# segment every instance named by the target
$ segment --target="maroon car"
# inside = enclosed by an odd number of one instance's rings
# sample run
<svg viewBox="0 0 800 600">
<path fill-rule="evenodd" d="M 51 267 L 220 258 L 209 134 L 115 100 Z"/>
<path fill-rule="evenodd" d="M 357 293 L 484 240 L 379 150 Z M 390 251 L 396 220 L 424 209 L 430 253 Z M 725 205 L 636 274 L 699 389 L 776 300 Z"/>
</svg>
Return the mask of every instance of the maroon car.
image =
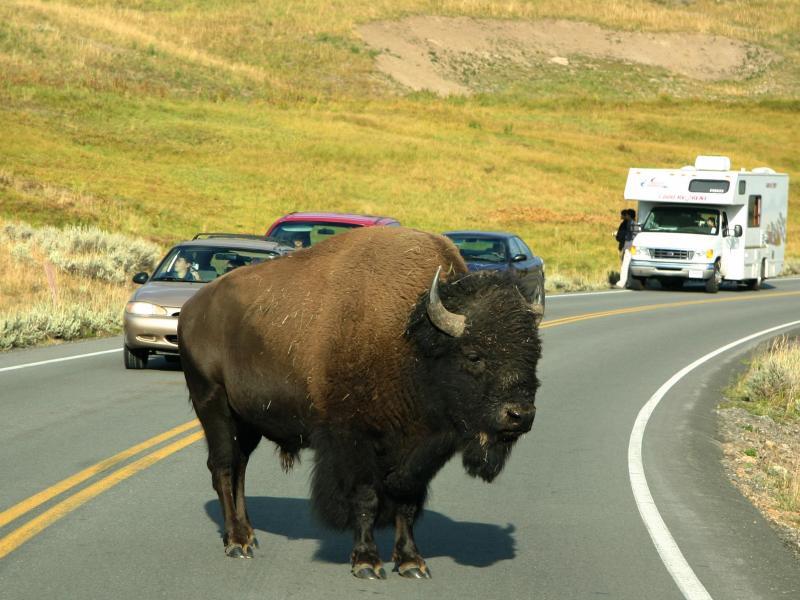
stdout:
<svg viewBox="0 0 800 600">
<path fill-rule="evenodd" d="M 268 237 L 286 242 L 297 248 L 310 246 L 329 237 L 356 227 L 385 226 L 400 226 L 399 222 L 393 218 L 377 216 L 341 213 L 319 212 L 293 212 L 278 219 L 270 226 L 266 233 Z"/>
</svg>

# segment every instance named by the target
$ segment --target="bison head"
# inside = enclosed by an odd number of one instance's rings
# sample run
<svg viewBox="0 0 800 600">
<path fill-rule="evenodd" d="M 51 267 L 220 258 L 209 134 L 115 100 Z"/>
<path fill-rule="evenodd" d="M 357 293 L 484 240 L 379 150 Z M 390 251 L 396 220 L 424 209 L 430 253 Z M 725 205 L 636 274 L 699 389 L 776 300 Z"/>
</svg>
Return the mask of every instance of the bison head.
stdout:
<svg viewBox="0 0 800 600">
<path fill-rule="evenodd" d="M 462 276 L 445 284 L 439 284 L 437 273 L 430 290 L 421 297 L 412 315 L 407 334 L 411 338 L 419 357 L 415 367 L 415 378 L 420 386 L 419 392 L 426 400 L 426 408 L 437 423 L 447 422 L 457 433 L 464 466 L 469 474 L 491 482 L 500 472 L 516 440 L 531 429 L 535 414 L 535 396 L 539 383 L 535 371 L 541 352 L 537 328 L 538 318 L 517 288 L 516 280 L 507 273 L 486 271 Z"/>
</svg>

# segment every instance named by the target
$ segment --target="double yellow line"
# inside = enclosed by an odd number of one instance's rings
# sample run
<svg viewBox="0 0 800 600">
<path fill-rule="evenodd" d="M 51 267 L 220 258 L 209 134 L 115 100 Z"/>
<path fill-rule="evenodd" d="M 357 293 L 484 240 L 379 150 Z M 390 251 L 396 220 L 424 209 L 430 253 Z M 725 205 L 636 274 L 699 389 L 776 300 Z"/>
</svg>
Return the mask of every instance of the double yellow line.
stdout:
<svg viewBox="0 0 800 600">
<path fill-rule="evenodd" d="M 4 557 L 56 521 L 70 513 L 83 504 L 131 476 L 202 438 L 204 433 L 199 429 L 119 469 L 61 501 L 0 539 L 0 558 Z M 59 495 L 138 454 L 186 432 L 197 428 L 200 424 L 197 418 L 185 423 L 133 446 L 115 455 L 101 461 L 47 488 L 0 513 L 0 527 L 3 527 Z"/>
<path fill-rule="evenodd" d="M 49 501 L 95 476 L 107 471 L 144 451 L 177 437 L 179 438 L 128 464 L 69 496 L 25 523 L 0 539 L 0 560 L 52 524 L 92 499 L 137 473 L 203 438 L 203 432 L 199 428 L 199 421 L 193 419 L 109 457 L 47 488 L 0 513 L 0 528 L 9 524 Z M 539 329 L 544 329 L 591 319 L 663 309 L 715 303 L 765 299 L 800 295 L 800 291 L 786 292 L 766 292 L 730 297 L 655 304 L 581 314 L 543 322 Z"/>
</svg>

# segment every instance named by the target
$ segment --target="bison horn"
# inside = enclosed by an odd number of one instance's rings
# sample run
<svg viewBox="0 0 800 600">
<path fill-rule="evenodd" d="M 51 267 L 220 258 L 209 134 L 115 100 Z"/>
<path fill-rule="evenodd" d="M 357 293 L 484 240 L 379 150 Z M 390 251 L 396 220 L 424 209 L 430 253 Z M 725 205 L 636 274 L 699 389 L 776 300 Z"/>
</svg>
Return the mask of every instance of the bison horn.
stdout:
<svg viewBox="0 0 800 600">
<path fill-rule="evenodd" d="M 433 279 L 429 294 L 429 299 L 427 309 L 427 313 L 434 326 L 443 332 L 453 337 L 458 337 L 462 336 L 465 330 L 466 317 L 449 311 L 444 306 L 440 299 L 438 291 L 438 283 L 441 270 L 441 266 L 439 266 Z"/>
</svg>

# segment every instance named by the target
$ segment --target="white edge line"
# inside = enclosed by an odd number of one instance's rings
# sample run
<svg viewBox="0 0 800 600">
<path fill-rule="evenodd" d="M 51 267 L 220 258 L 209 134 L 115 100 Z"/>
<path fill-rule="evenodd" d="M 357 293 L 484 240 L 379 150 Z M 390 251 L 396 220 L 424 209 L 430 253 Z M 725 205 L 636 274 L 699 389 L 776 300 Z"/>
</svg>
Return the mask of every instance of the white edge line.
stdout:
<svg viewBox="0 0 800 600">
<path fill-rule="evenodd" d="M 0 373 L 10 371 L 45 365 L 62 362 L 97 356 L 122 351 L 121 347 L 115 349 L 107 350 L 84 354 L 64 357 L 40 361 L 0 368 Z"/>
<path fill-rule="evenodd" d="M 646 480 L 642 458 L 642 446 L 644 432 L 651 415 L 666 393 L 679 381 L 694 369 L 715 357 L 737 346 L 767 334 L 800 324 L 800 319 L 763 330 L 732 342 L 703 356 L 676 373 L 658 389 L 640 411 L 636 419 L 631 433 L 628 450 L 628 467 L 631 486 L 640 515 L 665 566 L 687 600 L 711 600 L 711 597 L 686 560 L 658 511 Z"/>
</svg>

